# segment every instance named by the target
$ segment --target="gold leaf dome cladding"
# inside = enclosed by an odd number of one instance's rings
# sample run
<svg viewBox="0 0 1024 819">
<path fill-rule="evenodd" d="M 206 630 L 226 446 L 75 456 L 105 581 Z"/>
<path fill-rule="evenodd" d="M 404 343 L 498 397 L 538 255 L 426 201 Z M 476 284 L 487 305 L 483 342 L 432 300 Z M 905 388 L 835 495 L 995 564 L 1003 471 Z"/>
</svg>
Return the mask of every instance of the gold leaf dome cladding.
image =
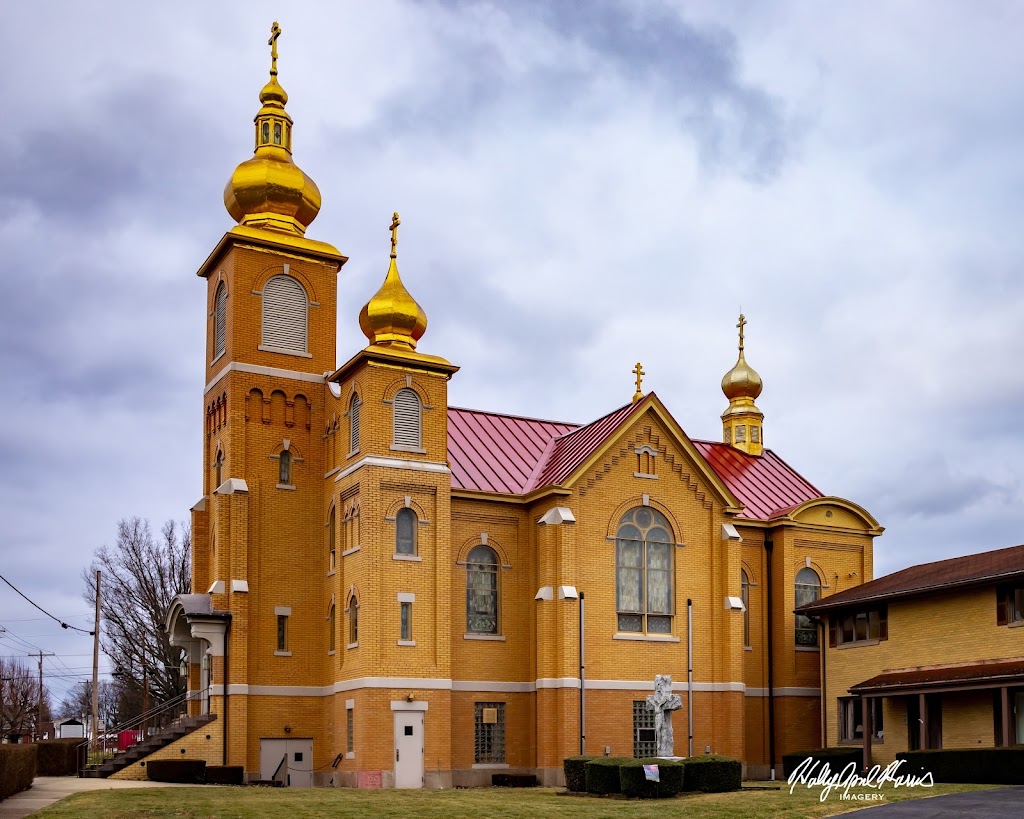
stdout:
<svg viewBox="0 0 1024 819">
<path fill-rule="evenodd" d="M 737 362 L 724 376 L 721 383 L 722 390 L 726 397 L 731 401 L 742 398 L 748 398 L 752 401 L 759 396 L 763 388 L 763 382 L 758 373 L 746 362 L 744 354 L 744 327 L 746 323 L 745 317 L 741 314 L 738 326 L 740 330 L 739 343 L 739 354 Z"/>
<path fill-rule="evenodd" d="M 400 224 L 399 214 L 395 212 L 391 223 L 392 245 L 389 268 L 383 285 L 359 312 L 359 325 L 371 344 L 415 349 L 417 342 L 423 335 L 427 326 L 427 316 L 421 307 L 406 289 L 399 275 L 397 264 L 397 229 Z"/>
<path fill-rule="evenodd" d="M 240 224 L 283 231 L 303 236 L 308 225 L 316 218 L 321 206 L 321 195 L 317 186 L 293 161 L 291 151 L 293 121 L 285 110 L 288 95 L 277 80 L 277 39 L 282 31 L 275 21 L 268 44 L 272 47 L 270 79 L 260 92 L 261 108 L 255 117 L 256 135 L 254 156 L 238 165 L 225 187 L 224 201 L 229 214 Z"/>
</svg>

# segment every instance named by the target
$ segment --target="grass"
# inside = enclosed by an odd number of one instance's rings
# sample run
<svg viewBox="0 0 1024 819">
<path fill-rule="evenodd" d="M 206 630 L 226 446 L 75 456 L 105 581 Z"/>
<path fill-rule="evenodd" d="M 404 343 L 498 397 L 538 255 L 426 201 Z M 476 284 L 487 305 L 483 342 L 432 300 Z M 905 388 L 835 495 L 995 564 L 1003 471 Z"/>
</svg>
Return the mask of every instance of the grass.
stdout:
<svg viewBox="0 0 1024 819">
<path fill-rule="evenodd" d="M 666 819 L 736 819 L 752 816 L 786 819 L 816 819 L 867 806 L 980 789 L 972 785 L 937 785 L 930 789 L 882 789 L 885 799 L 879 802 L 841 801 L 835 792 L 823 803 L 818 800 L 819 789 L 796 788 L 791 796 L 787 786 L 777 790 L 753 790 L 720 794 L 686 794 L 672 800 L 645 801 L 604 798 L 560 796 L 552 789 L 513 789 L 491 788 L 445 791 L 417 791 L 334 789 L 282 789 L 212 786 L 189 788 L 112 790 L 77 793 L 32 816 L 41 818 L 70 817 L 77 819 L 125 819 L 139 817 L 172 817 L 176 819 L 298 819 L 302 817 L 330 817 L 334 819 L 364 819 L 369 816 L 391 819 L 632 819 L 646 819 L 656 812 Z"/>
</svg>

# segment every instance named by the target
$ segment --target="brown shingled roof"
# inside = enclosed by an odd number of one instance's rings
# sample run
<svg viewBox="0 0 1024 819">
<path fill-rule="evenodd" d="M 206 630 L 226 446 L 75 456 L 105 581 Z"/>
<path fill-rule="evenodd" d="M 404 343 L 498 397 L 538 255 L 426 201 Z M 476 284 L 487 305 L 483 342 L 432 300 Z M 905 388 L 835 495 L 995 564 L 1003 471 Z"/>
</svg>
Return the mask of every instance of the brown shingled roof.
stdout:
<svg viewBox="0 0 1024 819">
<path fill-rule="evenodd" d="M 1024 659 L 979 663 L 958 666 L 927 669 L 914 669 L 886 672 L 850 687 L 850 693 L 861 694 L 882 693 L 899 691 L 904 692 L 910 689 L 963 687 L 1006 684 L 1024 679 Z"/>
<path fill-rule="evenodd" d="M 912 566 L 806 605 L 797 610 L 801 613 L 814 614 L 864 603 L 937 592 L 952 587 L 998 582 L 1024 577 L 1024 545 L 1012 547 Z"/>
</svg>

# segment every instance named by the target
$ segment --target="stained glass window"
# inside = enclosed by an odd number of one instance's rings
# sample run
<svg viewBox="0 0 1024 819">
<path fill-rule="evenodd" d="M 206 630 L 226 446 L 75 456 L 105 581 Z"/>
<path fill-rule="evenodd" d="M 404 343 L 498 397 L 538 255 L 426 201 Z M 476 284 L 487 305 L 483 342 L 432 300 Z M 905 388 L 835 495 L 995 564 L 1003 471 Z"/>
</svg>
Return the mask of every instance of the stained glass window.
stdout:
<svg viewBox="0 0 1024 819">
<path fill-rule="evenodd" d="M 498 562 L 494 551 L 487 546 L 481 545 L 471 550 L 467 559 L 467 600 L 466 604 L 467 628 L 468 633 L 498 634 L 498 587 L 497 582 Z"/>
<path fill-rule="evenodd" d="M 673 557 L 674 541 L 668 521 L 660 512 L 649 507 L 636 507 L 628 512 L 621 520 L 616 537 L 616 600 L 618 615 L 617 631 L 664 634 L 671 634 L 674 609 L 673 576 Z"/>
</svg>

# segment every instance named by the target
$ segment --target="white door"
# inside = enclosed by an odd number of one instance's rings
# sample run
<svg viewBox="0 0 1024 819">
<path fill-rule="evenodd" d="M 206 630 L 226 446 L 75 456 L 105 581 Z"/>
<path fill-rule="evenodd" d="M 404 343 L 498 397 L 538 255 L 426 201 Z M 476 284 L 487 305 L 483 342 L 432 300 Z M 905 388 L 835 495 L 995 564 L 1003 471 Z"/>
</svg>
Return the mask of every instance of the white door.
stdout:
<svg viewBox="0 0 1024 819">
<path fill-rule="evenodd" d="M 395 749 L 395 788 L 422 788 L 424 776 L 424 711 L 396 711 L 394 715 Z"/>
<path fill-rule="evenodd" d="M 312 787 L 312 739 L 274 739 L 260 738 L 260 779 L 264 781 L 276 781 L 290 787 Z"/>
</svg>

